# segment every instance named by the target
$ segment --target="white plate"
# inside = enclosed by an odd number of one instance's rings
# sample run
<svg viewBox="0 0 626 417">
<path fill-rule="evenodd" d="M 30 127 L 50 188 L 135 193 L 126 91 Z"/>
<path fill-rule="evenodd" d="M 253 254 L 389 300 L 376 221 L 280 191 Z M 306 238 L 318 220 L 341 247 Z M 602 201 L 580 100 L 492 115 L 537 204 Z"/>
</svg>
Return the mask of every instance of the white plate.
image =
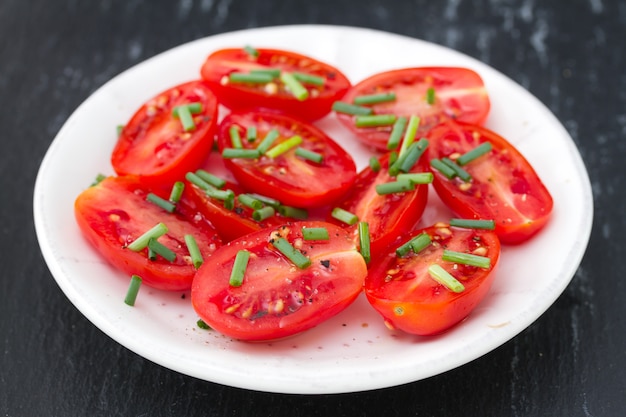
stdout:
<svg viewBox="0 0 626 417">
<path fill-rule="evenodd" d="M 158 55 L 117 76 L 88 98 L 71 116 L 55 138 L 41 165 L 34 192 L 34 218 L 41 249 L 54 278 L 71 302 L 100 329 L 121 344 L 140 355 L 163 366 L 194 377 L 236 387 L 283 393 L 339 393 L 381 388 L 419 380 L 458 367 L 502 345 L 536 320 L 558 297 L 573 277 L 585 250 L 590 235 L 593 211 L 591 189 L 587 173 L 572 139 L 547 108 L 517 84 L 483 63 L 449 49 L 407 37 L 359 28 L 302 25 L 246 30 L 203 38 Z M 555 202 L 553 218 L 544 231 L 526 245 L 504 248 L 495 283 L 486 300 L 460 325 L 442 336 L 425 338 L 390 332 L 363 297 L 335 318 L 301 335 L 275 343 L 242 343 L 196 327 L 197 317 L 189 303 L 189 294 L 159 292 L 143 286 L 134 309 L 122 303 L 130 279 L 112 268 L 84 241 L 73 219 L 73 201 L 98 173 L 113 173 L 108 158 L 116 140 L 115 127 L 125 122 L 140 104 L 165 88 L 198 77 L 201 64 L 209 53 L 222 47 L 238 47 L 248 44 L 303 52 L 341 68 L 354 83 L 378 71 L 409 66 L 462 66 L 472 68 L 484 78 L 492 100 L 492 111 L 486 125 L 507 138 L 529 159 L 552 194 Z M 317 123 L 353 154 L 360 168 L 367 164 L 368 154 L 331 115 Z M 423 222 L 449 219 L 451 215 L 431 192 L 431 200 Z"/>
</svg>

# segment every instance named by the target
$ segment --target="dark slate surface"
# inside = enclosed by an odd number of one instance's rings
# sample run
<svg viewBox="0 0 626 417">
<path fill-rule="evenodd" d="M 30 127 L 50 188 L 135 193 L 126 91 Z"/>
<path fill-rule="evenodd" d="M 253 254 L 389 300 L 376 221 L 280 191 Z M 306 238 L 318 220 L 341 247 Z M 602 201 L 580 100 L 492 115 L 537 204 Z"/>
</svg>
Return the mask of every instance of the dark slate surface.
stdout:
<svg viewBox="0 0 626 417">
<path fill-rule="evenodd" d="M 3 0 L 0 4 L 0 81 L 2 149 L 0 156 L 3 273 L 0 282 L 0 416 L 162 415 L 259 416 L 297 415 L 334 416 L 621 416 L 626 408 L 626 270 L 623 261 L 626 246 L 624 181 L 626 150 L 626 2 L 615 0 L 525 0 L 371 1 L 320 0 L 307 2 L 287 1 L 186 0 L 180 1 L 89 1 Z M 402 386 L 363 393 L 315 396 L 281 395 L 246 391 L 197 380 L 157 366 L 114 342 L 86 320 L 65 297 L 49 273 L 38 248 L 32 220 L 32 192 L 37 169 L 51 141 L 69 115 L 91 93 L 116 74 L 156 54 L 187 41 L 231 30 L 295 23 L 314 23 L 362 26 L 399 33 L 448 46 L 486 62 L 524 86 L 550 108 L 567 129 L 579 147 L 591 177 L 596 211 L 591 240 L 582 264 L 566 291 L 540 319 L 511 341 L 474 362 L 438 376 Z"/>
</svg>

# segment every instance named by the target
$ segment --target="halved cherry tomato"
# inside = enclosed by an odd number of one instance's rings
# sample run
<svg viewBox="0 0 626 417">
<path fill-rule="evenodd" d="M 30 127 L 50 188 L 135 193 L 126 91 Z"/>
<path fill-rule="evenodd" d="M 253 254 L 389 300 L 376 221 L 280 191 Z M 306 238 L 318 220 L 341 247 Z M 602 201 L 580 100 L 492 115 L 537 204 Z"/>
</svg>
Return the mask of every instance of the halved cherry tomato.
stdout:
<svg viewBox="0 0 626 417">
<path fill-rule="evenodd" d="M 421 121 L 418 132 L 420 136 L 444 119 L 451 118 L 465 122 L 477 124 L 483 123 L 489 113 L 490 103 L 486 88 L 480 76 L 475 72 L 466 68 L 444 67 L 424 67 L 399 69 L 376 74 L 354 85 L 341 100 L 352 104 L 356 97 L 376 94 L 395 93 L 395 100 L 369 105 L 375 114 L 390 114 L 407 117 L 414 115 L 419 116 Z M 387 149 L 387 144 L 392 126 L 380 127 L 356 127 L 354 116 L 337 112 L 338 119 L 349 129 L 367 146 L 383 151 Z M 428 91 L 432 87 L 434 101 L 429 105 Z"/>
<path fill-rule="evenodd" d="M 226 159 L 225 163 L 240 184 L 247 190 L 279 200 L 282 204 L 298 207 L 318 207 L 334 201 L 344 194 L 354 181 L 356 174 L 356 165 L 349 154 L 321 130 L 312 125 L 288 116 L 261 112 L 251 113 L 232 113 L 225 117 L 219 127 L 218 144 L 220 151 L 233 146 L 230 135 L 231 126 L 237 130 L 240 136 L 245 138 L 248 127 L 256 127 L 257 131 L 256 141 L 250 142 L 244 139 L 242 145 L 244 149 L 256 149 L 271 129 L 276 129 L 280 135 L 271 146 L 275 146 L 295 136 L 299 136 L 303 139 L 299 147 L 322 155 L 323 159 L 319 164 L 295 155 L 295 147 L 274 158 L 264 154 L 260 158 L 248 159 L 242 158 Z"/>
<path fill-rule="evenodd" d="M 318 119 L 329 113 L 334 102 L 344 95 L 351 85 L 347 77 L 338 69 L 311 57 L 288 51 L 272 49 L 258 49 L 258 56 L 253 56 L 242 48 L 236 49 L 222 49 L 211 54 L 201 68 L 202 77 L 219 98 L 220 103 L 234 111 L 245 110 L 272 109 L 310 121 Z M 323 78 L 323 85 L 317 85 L 305 82 L 301 83 L 308 90 L 308 98 L 299 101 L 278 78 L 268 83 L 236 83 L 229 81 L 229 74 L 238 72 L 248 73 L 252 70 L 266 70 L 277 69 L 283 72 L 305 74 Z"/>
<path fill-rule="evenodd" d="M 202 81 L 192 81 L 166 90 L 148 101 L 137 111 L 123 129 L 111 157 L 113 168 L 118 175 L 139 175 L 143 181 L 153 184 L 170 184 L 183 177 L 186 172 L 195 169 L 206 157 L 212 147 L 217 126 L 217 99 Z M 173 110 L 176 106 L 186 105 L 191 103 L 201 103 L 201 112 L 192 115 L 195 127 L 188 131 L 183 128 L 180 118 L 174 117 Z"/>
<path fill-rule="evenodd" d="M 378 258 L 372 264 L 365 282 L 365 293 L 369 302 L 383 316 L 388 327 L 419 335 L 431 335 L 443 332 L 467 317 L 487 294 L 495 277 L 494 270 L 499 259 L 500 245 L 497 236 L 491 231 L 454 228 L 442 223 L 406 235 L 397 241 L 397 245 L 391 248 L 386 255 Z M 442 260 L 443 249 L 486 257 L 490 259 L 490 267 L 484 268 Z M 428 269 L 432 264 L 438 264 L 463 285 L 464 289 L 460 292 L 455 292 L 438 282 L 429 274 Z M 396 247 L 425 232 L 433 243 L 418 253 L 410 251 L 403 256 L 396 255 Z"/>
<path fill-rule="evenodd" d="M 466 182 L 457 177 L 449 179 L 434 168 L 434 187 L 443 202 L 458 215 L 465 218 L 492 219 L 496 224 L 496 232 L 503 243 L 519 243 L 528 239 L 540 230 L 547 223 L 553 208 L 552 197 L 532 167 L 519 151 L 501 136 L 483 127 L 449 121 L 434 128 L 428 135 L 430 145 L 427 151 L 429 159 L 446 157 L 453 159 L 485 142 L 489 142 L 493 149 L 489 152 L 462 167 L 471 175 L 471 180 Z"/>
<path fill-rule="evenodd" d="M 398 178 L 389 175 L 389 153 L 379 158 L 380 170 L 375 173 L 369 165 L 359 173 L 355 182 L 344 199 L 335 205 L 356 215 L 360 221 L 368 223 L 370 235 L 370 249 L 373 256 L 382 252 L 399 235 L 413 229 L 419 221 L 424 211 L 428 197 L 428 184 L 416 185 L 414 190 L 401 193 L 379 195 L 376 191 L 376 185 L 394 181 Z M 421 158 L 410 171 L 411 173 L 424 172 L 429 172 L 426 158 Z M 358 225 L 354 225 L 349 228 L 356 234 Z"/>
<path fill-rule="evenodd" d="M 187 233 L 194 236 L 205 262 L 222 243 L 211 225 L 199 216 L 194 223 L 187 221 L 179 213 L 169 213 L 146 199 L 147 191 L 144 185 L 134 176 L 123 177 L 109 177 L 82 192 L 75 201 L 75 217 L 84 236 L 101 254 L 110 263 L 128 275 L 136 274 L 140 276 L 145 284 L 158 289 L 176 291 L 189 289 L 196 271 L 191 263 L 184 237 Z M 176 259 L 171 263 L 159 256 L 154 261 L 148 258 L 146 249 L 135 252 L 125 247 L 161 221 L 169 230 L 157 240 L 176 254 Z"/>
<path fill-rule="evenodd" d="M 192 286 L 191 299 L 196 312 L 208 325 L 220 332 L 236 339 L 251 341 L 278 339 L 310 329 L 343 310 L 354 301 L 362 289 L 363 281 L 367 272 L 365 263 L 349 233 L 337 226 L 323 222 L 298 222 L 259 231 L 228 243 L 220 249 L 200 268 Z M 281 236 L 310 259 L 310 265 L 301 270 L 272 244 Z M 250 253 L 242 284 L 238 287 L 229 284 L 236 255 L 244 250 Z M 322 227 L 327 229 L 330 240 L 304 241 L 302 235 L 303 227 Z"/>
</svg>

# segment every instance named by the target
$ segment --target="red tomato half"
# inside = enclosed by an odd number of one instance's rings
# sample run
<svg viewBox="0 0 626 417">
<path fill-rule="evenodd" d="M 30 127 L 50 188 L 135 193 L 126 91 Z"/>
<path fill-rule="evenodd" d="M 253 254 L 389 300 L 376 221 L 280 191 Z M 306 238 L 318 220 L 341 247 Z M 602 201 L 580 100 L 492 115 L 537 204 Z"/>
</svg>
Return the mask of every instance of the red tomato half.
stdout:
<svg viewBox="0 0 626 417">
<path fill-rule="evenodd" d="M 217 125 L 217 99 L 202 81 L 193 81 L 168 89 L 147 102 L 138 110 L 124 127 L 112 154 L 111 161 L 117 175 L 139 175 L 144 182 L 170 184 L 183 177 L 186 172 L 197 168 L 211 150 Z M 173 110 L 176 106 L 201 102 L 201 112 L 193 115 L 195 128 L 186 132 L 179 118 L 173 116 Z"/>
<path fill-rule="evenodd" d="M 352 104 L 355 97 L 374 94 L 395 93 L 396 100 L 370 105 L 374 114 L 391 114 L 408 117 L 415 115 L 420 117 L 421 121 L 418 135 L 420 136 L 438 123 L 443 118 L 451 118 L 465 122 L 477 124 L 483 123 L 487 116 L 490 108 L 490 101 L 482 79 L 476 72 L 465 68 L 443 67 L 425 67 L 393 70 L 374 75 L 353 86 L 341 100 Z M 338 113 L 338 119 L 366 145 L 381 151 L 385 151 L 392 127 L 355 127 L 355 116 Z M 427 98 L 429 88 L 434 89 L 434 102 L 430 105 Z"/>
<path fill-rule="evenodd" d="M 350 155 L 322 131 L 312 125 L 287 116 L 268 113 L 256 112 L 252 113 L 232 113 L 224 118 L 219 129 L 218 143 L 220 151 L 232 147 L 230 132 L 231 127 L 235 127 L 242 138 L 245 138 L 247 128 L 253 126 L 257 128 L 257 138 L 254 142 L 242 141 L 245 149 L 256 149 L 271 129 L 278 129 L 279 135 L 273 146 L 283 142 L 296 135 L 301 137 L 303 141 L 299 147 L 322 155 L 323 159 L 320 163 L 312 162 L 296 155 L 294 148 L 274 158 L 265 155 L 255 159 L 238 158 L 225 160 L 226 167 L 231 170 L 238 182 L 247 190 L 273 198 L 288 206 L 303 207 L 318 207 L 333 202 L 343 195 L 352 184 L 356 176 L 356 166 Z"/>
<path fill-rule="evenodd" d="M 397 256 L 395 246 L 384 256 L 377 259 L 371 266 L 365 282 L 365 293 L 372 306 L 383 316 L 388 327 L 419 335 L 431 335 L 443 332 L 466 318 L 487 294 L 495 277 L 494 270 L 498 262 L 500 251 L 499 241 L 494 232 L 454 228 L 442 223 L 413 233 L 398 241 L 401 244 L 422 233 L 428 234 L 433 242 L 417 254 L 411 251 L 403 257 Z M 477 255 L 489 258 L 491 264 L 487 269 L 442 260 L 443 249 Z M 449 273 L 465 287 L 462 292 L 454 292 L 431 277 L 427 269 L 433 264 L 438 264 Z"/>
<path fill-rule="evenodd" d="M 370 245 L 371 253 L 375 256 L 383 251 L 397 236 L 413 229 L 419 221 L 424 211 L 428 197 L 428 184 L 419 185 L 412 191 L 383 195 L 379 195 L 376 191 L 376 185 L 397 180 L 389 175 L 389 153 L 380 158 L 381 169 L 375 173 L 369 166 L 360 172 L 353 186 L 345 198 L 336 205 L 356 215 L 360 221 L 368 223 L 370 235 Z M 424 157 L 410 171 L 411 173 L 428 172 L 428 165 Z M 353 233 L 357 234 L 357 224 L 350 227 Z"/>
<path fill-rule="evenodd" d="M 485 128 L 450 121 L 439 125 L 429 133 L 430 146 L 427 150 L 429 159 L 447 157 L 453 159 L 485 142 L 490 142 L 493 148 L 490 152 L 463 166 L 472 178 L 470 182 L 465 182 L 457 177 L 451 180 L 434 169 L 434 187 L 443 202 L 462 218 L 493 219 L 496 224 L 496 232 L 503 243 L 521 243 L 537 233 L 547 222 L 553 209 L 552 197 L 530 164 L 512 145 L 499 135 Z"/>
<path fill-rule="evenodd" d="M 200 268 L 193 284 L 191 295 L 192 303 L 197 313 L 209 326 L 226 335 L 240 340 L 255 341 L 283 338 L 311 328 L 340 312 L 353 302 L 362 289 L 363 281 L 367 272 L 365 263 L 348 232 L 334 225 L 323 222 L 298 222 L 256 232 L 231 242 L 221 248 Z M 311 260 L 311 265 L 301 270 L 273 246 L 273 242 L 280 237 L 284 238 Z M 234 287 L 229 284 L 232 269 L 237 253 L 243 250 L 249 251 L 250 255 L 241 287 Z M 330 240 L 303 241 L 302 227 L 324 227 L 329 231 Z"/>
<path fill-rule="evenodd" d="M 208 57 L 201 70 L 202 77 L 219 98 L 220 103 L 233 110 L 254 110 L 263 108 L 272 109 L 310 121 L 318 119 L 329 113 L 334 102 L 343 96 L 351 84 L 345 75 L 334 67 L 307 56 L 287 51 L 271 49 L 258 49 L 258 57 L 253 57 L 242 48 L 236 49 L 217 50 Z M 308 90 L 308 98 L 299 101 L 278 78 L 271 82 L 262 84 L 234 83 L 229 81 L 229 74 L 237 72 L 248 72 L 261 69 L 278 69 L 283 72 L 300 73 L 321 77 L 324 81 L 321 86 L 304 82 L 303 86 Z"/>
<path fill-rule="evenodd" d="M 196 271 L 191 263 L 184 236 L 190 234 L 194 236 L 205 262 L 220 245 L 221 241 L 211 226 L 200 218 L 194 223 L 184 220 L 182 215 L 169 213 L 152 203 L 145 200 L 148 193 L 137 177 L 128 176 L 124 177 L 110 177 L 82 192 L 75 201 L 75 217 L 80 228 L 85 237 L 104 257 L 107 261 L 128 275 L 136 274 L 140 276 L 145 284 L 158 289 L 177 291 L 189 289 Z M 169 231 L 157 240 L 176 254 L 176 259 L 171 263 L 159 256 L 154 261 L 148 259 L 147 250 L 135 252 L 125 247 L 160 222 L 164 223 Z"/>
</svg>

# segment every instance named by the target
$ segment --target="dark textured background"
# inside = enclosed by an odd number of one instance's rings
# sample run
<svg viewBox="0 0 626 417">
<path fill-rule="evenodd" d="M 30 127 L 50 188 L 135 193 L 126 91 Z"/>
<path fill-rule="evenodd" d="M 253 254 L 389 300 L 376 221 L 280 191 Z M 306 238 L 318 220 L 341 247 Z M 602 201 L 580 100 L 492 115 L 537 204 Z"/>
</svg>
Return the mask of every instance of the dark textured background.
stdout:
<svg viewBox="0 0 626 417">
<path fill-rule="evenodd" d="M 614 0 L 524 0 L 372 1 L 314 0 L 310 2 L 238 0 L 98 1 L 6 0 L 0 1 L 0 122 L 2 146 L 0 157 L 2 239 L 0 293 L 0 416 L 168 415 L 247 416 L 309 415 L 316 416 L 622 416 L 626 409 L 626 271 L 623 260 L 626 245 L 624 181 L 626 118 L 626 2 Z M 426 380 L 383 390 L 341 395 L 306 396 L 266 394 L 221 386 L 181 375 L 147 361 L 111 340 L 81 315 L 60 291 L 43 261 L 34 232 L 32 216 L 32 191 L 38 167 L 55 134 L 79 104 L 110 78 L 145 59 L 187 41 L 232 30 L 295 23 L 313 23 L 361 26 L 399 33 L 448 46 L 482 60 L 520 83 L 550 108 L 569 131 L 581 151 L 593 185 L 595 212 L 594 229 L 583 263 L 562 296 L 537 322 L 502 347 L 460 368 Z"/>
</svg>

